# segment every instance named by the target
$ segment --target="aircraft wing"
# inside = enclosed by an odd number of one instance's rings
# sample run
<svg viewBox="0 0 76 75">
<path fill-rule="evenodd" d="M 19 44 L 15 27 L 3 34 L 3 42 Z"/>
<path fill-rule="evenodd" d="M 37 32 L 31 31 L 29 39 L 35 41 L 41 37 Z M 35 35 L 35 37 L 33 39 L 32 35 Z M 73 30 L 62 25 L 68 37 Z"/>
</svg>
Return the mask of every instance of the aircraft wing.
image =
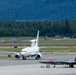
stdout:
<svg viewBox="0 0 76 75">
<path fill-rule="evenodd" d="M 40 63 L 47 64 L 58 64 L 56 65 L 61 64 L 65 64 L 65 62 L 61 61 L 57 61 L 47 60 L 44 60 L 40 61 Z"/>
<path fill-rule="evenodd" d="M 37 53 L 31 53 L 31 56 L 36 56 L 34 55 L 38 56 L 38 54 L 41 58 L 42 56 L 40 52 Z"/>
<path fill-rule="evenodd" d="M 64 61 L 64 64 L 70 65 L 68 64 L 74 64 L 72 65 L 76 64 L 76 61 Z"/>
<path fill-rule="evenodd" d="M 36 53 L 31 53 L 31 56 L 36 55 Z"/>
<path fill-rule="evenodd" d="M 76 61 L 63 61 L 55 60 L 57 61 L 51 60 L 43 60 L 39 62 L 45 64 L 50 64 L 59 65 L 68 64 L 66 65 L 72 64 L 74 64 L 72 65 L 76 64 Z"/>
</svg>

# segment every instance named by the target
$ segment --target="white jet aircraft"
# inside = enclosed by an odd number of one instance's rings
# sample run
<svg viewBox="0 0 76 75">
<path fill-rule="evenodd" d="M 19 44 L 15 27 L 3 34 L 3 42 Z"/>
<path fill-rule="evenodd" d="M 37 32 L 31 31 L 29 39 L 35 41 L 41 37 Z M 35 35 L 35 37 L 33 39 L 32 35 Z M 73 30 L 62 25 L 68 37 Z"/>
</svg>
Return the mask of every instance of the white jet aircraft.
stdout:
<svg viewBox="0 0 76 75">
<path fill-rule="evenodd" d="M 24 61 L 27 57 L 33 57 L 34 55 L 35 59 L 40 59 L 42 56 L 40 52 L 39 51 L 38 41 L 39 35 L 39 30 L 37 33 L 37 38 L 32 40 L 30 40 L 31 46 L 32 47 L 27 47 L 21 50 L 21 52 L 16 54 L 15 57 L 15 58 L 19 58 L 22 57 Z"/>
</svg>

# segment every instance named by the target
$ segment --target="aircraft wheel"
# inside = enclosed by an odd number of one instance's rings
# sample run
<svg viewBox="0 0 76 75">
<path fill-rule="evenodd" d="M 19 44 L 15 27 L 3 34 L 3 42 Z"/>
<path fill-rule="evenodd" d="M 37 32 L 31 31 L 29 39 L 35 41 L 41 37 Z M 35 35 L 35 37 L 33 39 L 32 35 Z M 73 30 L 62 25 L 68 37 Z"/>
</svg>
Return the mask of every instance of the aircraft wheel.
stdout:
<svg viewBox="0 0 76 75">
<path fill-rule="evenodd" d="M 38 60 L 38 57 L 34 58 L 37 60 Z"/>
<path fill-rule="evenodd" d="M 69 68 L 74 68 L 74 65 L 69 65 Z"/>
<path fill-rule="evenodd" d="M 55 68 L 55 65 L 52 67 Z"/>
<path fill-rule="evenodd" d="M 39 57 L 34 58 L 37 60 L 39 60 Z"/>
<path fill-rule="evenodd" d="M 23 60 L 26 60 L 26 58 L 22 55 Z"/>
</svg>

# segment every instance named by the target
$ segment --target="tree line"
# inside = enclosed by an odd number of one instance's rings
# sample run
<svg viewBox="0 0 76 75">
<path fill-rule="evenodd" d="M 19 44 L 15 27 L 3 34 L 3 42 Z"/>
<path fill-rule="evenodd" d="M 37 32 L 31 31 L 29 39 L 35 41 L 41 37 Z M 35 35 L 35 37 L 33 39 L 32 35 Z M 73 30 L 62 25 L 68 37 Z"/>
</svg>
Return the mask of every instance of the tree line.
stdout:
<svg viewBox="0 0 76 75">
<path fill-rule="evenodd" d="M 7 37 L 17 36 L 15 37 L 20 36 L 36 36 L 37 31 L 39 30 L 40 32 L 40 36 L 46 36 L 53 37 L 57 35 L 62 36 L 72 37 L 76 37 L 76 20 L 69 20 L 67 19 L 63 20 L 64 19 L 57 21 L 46 20 L 38 21 L 33 21 L 19 20 L 21 21 L 17 20 L 13 20 L 11 21 L 5 20 L 1 20 L 0 23 L 0 37 L 6 37 L 9 36 Z"/>
</svg>

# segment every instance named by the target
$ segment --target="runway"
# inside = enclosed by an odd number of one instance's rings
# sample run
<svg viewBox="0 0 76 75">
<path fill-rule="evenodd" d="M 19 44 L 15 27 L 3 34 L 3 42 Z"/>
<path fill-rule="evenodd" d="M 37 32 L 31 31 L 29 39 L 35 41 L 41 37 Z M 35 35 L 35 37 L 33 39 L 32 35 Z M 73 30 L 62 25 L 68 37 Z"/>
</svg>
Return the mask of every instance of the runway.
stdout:
<svg viewBox="0 0 76 75">
<path fill-rule="evenodd" d="M 50 68 L 45 68 L 45 64 L 41 64 L 40 65 L 39 60 L 34 60 L 34 58 L 29 58 L 26 60 L 11 58 L 2 58 L 4 59 L 0 59 L 0 74 L 3 75 L 18 75 L 16 74 L 21 75 L 76 75 L 76 64 L 74 68 L 63 68 L 63 65 L 56 65 L 56 68 L 53 68 L 53 65 L 50 66 Z M 76 55 L 74 54 L 60 54 L 52 53 L 54 54 L 48 53 L 42 53 L 43 56 L 42 61 L 44 59 L 48 59 L 46 58 L 51 57 L 61 59 L 65 59 L 63 60 L 69 59 L 73 60 L 74 59 Z M 41 68 L 41 66 L 44 66 L 44 68 Z"/>
</svg>

